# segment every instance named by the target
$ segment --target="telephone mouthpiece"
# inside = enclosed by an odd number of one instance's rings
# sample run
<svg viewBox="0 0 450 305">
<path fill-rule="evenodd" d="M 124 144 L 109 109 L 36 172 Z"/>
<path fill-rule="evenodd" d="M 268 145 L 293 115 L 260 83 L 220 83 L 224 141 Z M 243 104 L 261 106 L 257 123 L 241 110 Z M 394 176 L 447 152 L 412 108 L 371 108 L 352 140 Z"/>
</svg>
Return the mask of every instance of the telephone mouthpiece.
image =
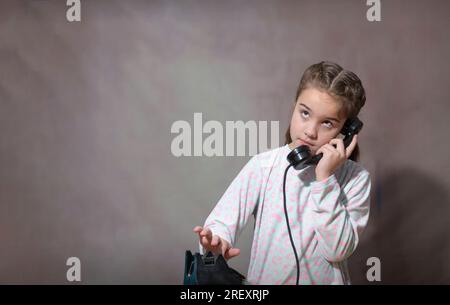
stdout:
<svg viewBox="0 0 450 305">
<path fill-rule="evenodd" d="M 311 151 L 308 145 L 302 145 L 300 146 L 295 148 L 288 154 L 287 159 L 292 166 L 297 170 L 300 170 L 306 167 L 304 163 L 301 161 L 303 161 L 308 158 L 311 154 Z"/>
</svg>

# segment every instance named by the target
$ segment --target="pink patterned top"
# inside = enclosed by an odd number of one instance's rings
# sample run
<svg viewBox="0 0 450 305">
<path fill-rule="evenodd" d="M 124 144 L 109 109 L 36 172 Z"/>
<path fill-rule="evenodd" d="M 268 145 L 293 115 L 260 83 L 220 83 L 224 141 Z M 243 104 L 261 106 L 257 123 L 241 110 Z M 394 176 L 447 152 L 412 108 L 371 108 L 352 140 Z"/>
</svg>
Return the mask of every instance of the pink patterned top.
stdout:
<svg viewBox="0 0 450 305">
<path fill-rule="evenodd" d="M 353 252 L 358 244 L 360 236 L 368 221 L 371 183 L 369 173 L 359 164 L 351 160 L 348 160 L 332 175 L 323 181 L 315 181 L 315 167 L 311 166 L 302 170 L 289 169 L 286 180 L 286 201 L 290 226 L 297 253 L 300 260 L 300 284 L 350 284 L 346 260 Z M 206 220 L 204 225 L 234 246 L 251 215 L 255 217 L 254 235 L 247 280 L 250 284 L 295 284 L 297 275 L 295 257 L 291 244 L 285 218 L 283 200 L 283 178 L 285 169 L 289 164 L 286 158 L 290 150 L 289 145 L 281 147 L 253 156 L 232 182 Z M 203 253 L 202 245 L 199 252 Z"/>
</svg>

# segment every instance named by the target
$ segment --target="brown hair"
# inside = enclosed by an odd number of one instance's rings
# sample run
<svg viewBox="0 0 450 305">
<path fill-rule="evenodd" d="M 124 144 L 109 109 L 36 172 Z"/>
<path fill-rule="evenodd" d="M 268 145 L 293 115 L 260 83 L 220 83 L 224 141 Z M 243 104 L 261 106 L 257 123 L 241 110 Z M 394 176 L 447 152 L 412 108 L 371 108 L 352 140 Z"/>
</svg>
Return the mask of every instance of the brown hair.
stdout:
<svg viewBox="0 0 450 305">
<path fill-rule="evenodd" d="M 297 102 L 298 98 L 303 90 L 307 88 L 315 88 L 324 91 L 337 100 L 342 104 L 341 114 L 347 118 L 352 118 L 357 116 L 364 105 L 366 100 L 365 91 L 361 81 L 355 73 L 344 69 L 336 63 L 323 61 L 312 65 L 305 70 L 297 89 L 294 107 Z M 349 158 L 357 163 L 360 153 L 358 143 Z M 290 134 L 290 124 L 285 134 L 285 145 L 292 142 Z"/>
</svg>

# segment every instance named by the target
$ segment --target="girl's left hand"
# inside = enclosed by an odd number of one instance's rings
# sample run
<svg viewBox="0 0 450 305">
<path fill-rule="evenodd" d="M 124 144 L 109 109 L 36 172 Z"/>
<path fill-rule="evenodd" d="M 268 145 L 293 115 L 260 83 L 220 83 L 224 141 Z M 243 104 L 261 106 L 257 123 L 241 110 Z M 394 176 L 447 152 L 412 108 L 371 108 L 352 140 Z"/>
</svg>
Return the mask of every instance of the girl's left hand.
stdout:
<svg viewBox="0 0 450 305">
<path fill-rule="evenodd" d="M 317 165 L 315 170 L 316 176 L 316 181 L 322 181 L 326 179 L 330 176 L 349 158 L 357 144 L 357 135 L 354 135 L 351 143 L 346 149 L 344 146 L 343 139 L 333 138 L 329 143 L 324 145 L 317 150 L 316 154 L 323 153 L 323 156 Z M 332 145 L 335 144 L 336 148 Z"/>
</svg>

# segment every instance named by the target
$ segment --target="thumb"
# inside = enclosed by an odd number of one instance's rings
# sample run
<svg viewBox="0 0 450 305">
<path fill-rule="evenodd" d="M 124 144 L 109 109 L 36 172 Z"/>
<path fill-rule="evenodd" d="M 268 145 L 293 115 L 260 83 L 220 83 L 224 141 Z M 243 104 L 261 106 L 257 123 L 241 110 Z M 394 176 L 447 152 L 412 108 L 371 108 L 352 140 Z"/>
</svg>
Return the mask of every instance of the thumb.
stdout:
<svg viewBox="0 0 450 305">
<path fill-rule="evenodd" d="M 225 253 L 224 257 L 227 261 L 228 260 L 239 255 L 240 253 L 240 249 L 236 248 L 232 248 L 228 249 Z"/>
</svg>

